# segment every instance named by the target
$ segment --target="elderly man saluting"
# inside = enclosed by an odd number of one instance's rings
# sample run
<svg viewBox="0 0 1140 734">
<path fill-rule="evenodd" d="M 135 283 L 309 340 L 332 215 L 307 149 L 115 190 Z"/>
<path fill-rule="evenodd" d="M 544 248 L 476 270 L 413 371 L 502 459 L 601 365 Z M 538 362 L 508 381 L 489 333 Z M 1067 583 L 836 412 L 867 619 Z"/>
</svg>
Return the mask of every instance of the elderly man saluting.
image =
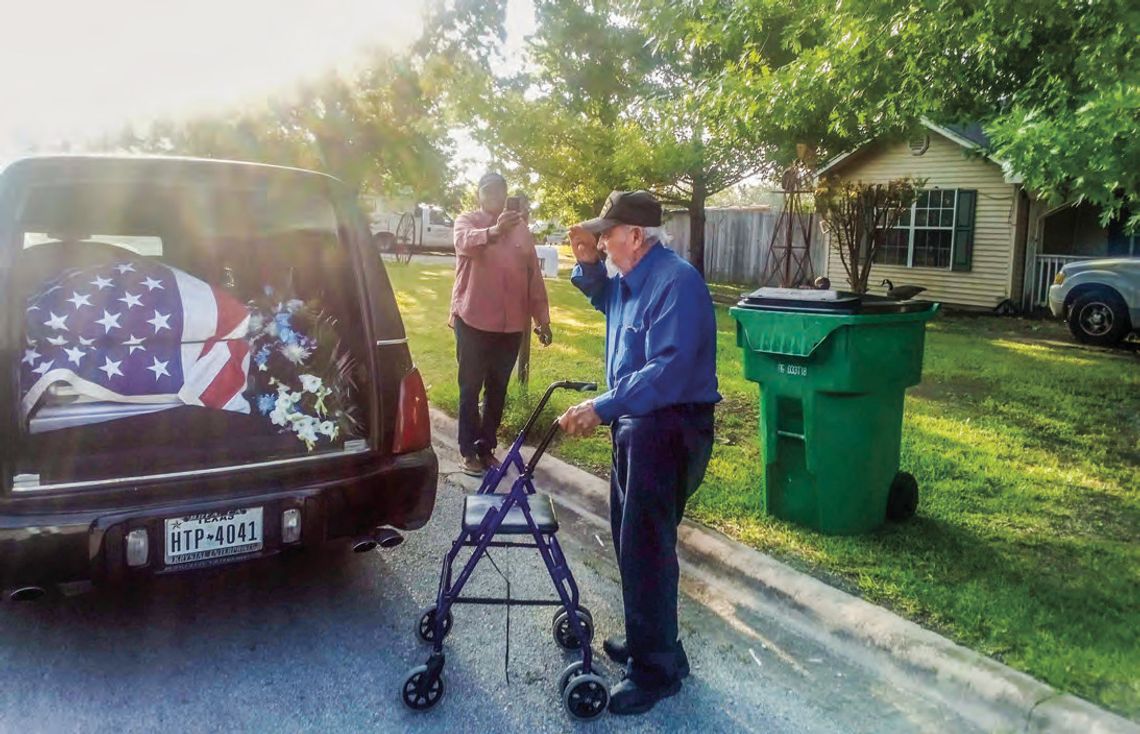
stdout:
<svg viewBox="0 0 1140 734">
<path fill-rule="evenodd" d="M 662 243 L 661 204 L 646 191 L 612 192 L 598 217 L 572 227 L 569 237 L 578 263 L 571 280 L 606 318 L 606 371 L 609 391 L 571 408 L 558 420 L 569 435 L 585 435 L 603 423 L 612 427 L 611 530 L 622 582 L 626 639 L 606 639 L 602 648 L 611 659 L 626 666 L 627 676 L 611 689 L 610 711 L 620 715 L 646 712 L 659 700 L 677 693 L 690 666 L 678 636 L 678 584 L 677 531 L 687 499 L 696 491 L 705 473 L 713 445 L 714 404 L 720 400 L 715 372 L 716 324 L 711 298 L 700 273 Z M 606 254 L 621 274 L 609 278 L 601 253 Z"/>
</svg>

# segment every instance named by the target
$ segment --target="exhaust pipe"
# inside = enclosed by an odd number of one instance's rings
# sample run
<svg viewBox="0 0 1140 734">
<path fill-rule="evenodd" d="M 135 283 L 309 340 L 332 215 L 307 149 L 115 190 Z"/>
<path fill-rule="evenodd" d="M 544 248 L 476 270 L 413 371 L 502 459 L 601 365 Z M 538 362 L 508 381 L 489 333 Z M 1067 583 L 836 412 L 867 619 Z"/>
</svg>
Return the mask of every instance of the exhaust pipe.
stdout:
<svg viewBox="0 0 1140 734">
<path fill-rule="evenodd" d="M 14 589 L 9 592 L 9 600 L 20 602 L 29 602 L 37 600 L 43 597 L 46 592 L 42 587 L 36 586 L 25 586 Z"/>
<path fill-rule="evenodd" d="M 388 527 L 381 527 L 374 532 L 373 537 L 378 545 L 385 549 L 392 549 L 402 544 L 404 538 L 399 532 L 392 528 Z"/>
<path fill-rule="evenodd" d="M 397 547 L 404 541 L 404 537 L 397 531 L 389 527 L 381 527 L 374 530 L 371 535 L 361 536 L 355 539 L 352 546 L 353 551 L 357 553 L 364 553 L 375 550 L 378 546 L 385 549 L 391 549 Z"/>
<path fill-rule="evenodd" d="M 369 536 L 361 536 L 353 541 L 352 549 L 354 553 L 366 553 L 374 550 L 377 546 L 376 540 Z"/>
</svg>

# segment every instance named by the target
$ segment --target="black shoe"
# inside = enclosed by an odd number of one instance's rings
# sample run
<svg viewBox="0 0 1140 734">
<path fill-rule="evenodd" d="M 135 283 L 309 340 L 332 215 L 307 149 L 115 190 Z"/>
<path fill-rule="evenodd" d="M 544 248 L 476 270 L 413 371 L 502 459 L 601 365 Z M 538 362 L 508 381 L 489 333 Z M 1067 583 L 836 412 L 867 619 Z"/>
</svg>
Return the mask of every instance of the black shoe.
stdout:
<svg viewBox="0 0 1140 734">
<path fill-rule="evenodd" d="M 659 688 L 645 688 L 638 685 L 631 679 L 627 677 L 615 684 L 610 691 L 609 712 L 616 715 L 631 715 L 644 713 L 650 710 L 659 701 L 665 698 L 673 696 L 681 690 L 681 680 L 677 679 L 671 683 Z"/>
<path fill-rule="evenodd" d="M 602 647 L 605 654 L 611 661 L 623 666 L 627 665 L 630 657 L 625 640 L 613 637 L 604 639 Z M 679 660 L 677 665 L 679 678 L 687 678 L 690 674 L 690 665 L 682 643 L 678 641 Z"/>
</svg>

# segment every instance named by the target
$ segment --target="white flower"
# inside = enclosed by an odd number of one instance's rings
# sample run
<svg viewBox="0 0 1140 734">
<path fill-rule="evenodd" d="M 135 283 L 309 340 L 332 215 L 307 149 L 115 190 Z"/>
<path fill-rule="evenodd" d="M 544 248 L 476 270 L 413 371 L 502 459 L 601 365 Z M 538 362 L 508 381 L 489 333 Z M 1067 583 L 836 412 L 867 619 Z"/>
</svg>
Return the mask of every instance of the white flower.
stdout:
<svg viewBox="0 0 1140 734">
<path fill-rule="evenodd" d="M 309 350 L 299 344 L 285 344 L 281 351 L 282 355 L 294 364 L 300 364 L 309 358 L 311 354 Z"/>
<path fill-rule="evenodd" d="M 290 314 L 294 313 L 300 309 L 304 306 L 304 301 L 297 299 L 292 299 L 284 304 L 286 309 Z"/>
<path fill-rule="evenodd" d="M 294 430 L 300 439 L 310 446 L 320 439 L 317 433 L 318 423 L 313 417 L 306 416 L 294 422 Z"/>
<path fill-rule="evenodd" d="M 259 313 L 256 312 L 250 315 L 248 325 L 248 333 L 252 335 L 256 335 L 261 332 L 265 325 L 264 317 Z"/>
<path fill-rule="evenodd" d="M 291 409 L 291 403 L 285 402 L 288 407 L 283 408 L 279 399 L 275 408 L 269 415 L 271 422 L 275 425 L 285 427 L 289 422 L 289 413 Z"/>
<path fill-rule="evenodd" d="M 333 421 L 325 421 L 320 424 L 319 429 L 320 433 L 326 436 L 331 440 L 333 440 L 337 437 L 338 431 L 338 427 Z"/>
<path fill-rule="evenodd" d="M 323 385 L 321 378 L 311 374 L 301 374 L 300 378 L 302 385 L 302 389 L 307 392 L 312 393 L 319 396 L 323 396 L 321 389 Z"/>
</svg>

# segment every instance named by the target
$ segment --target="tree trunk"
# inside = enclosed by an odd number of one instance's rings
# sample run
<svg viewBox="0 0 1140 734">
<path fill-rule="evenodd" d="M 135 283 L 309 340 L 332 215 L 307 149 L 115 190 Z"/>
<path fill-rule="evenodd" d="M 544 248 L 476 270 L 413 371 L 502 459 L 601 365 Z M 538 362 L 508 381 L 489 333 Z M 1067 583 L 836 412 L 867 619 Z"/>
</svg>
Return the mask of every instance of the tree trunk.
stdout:
<svg viewBox="0 0 1140 734">
<path fill-rule="evenodd" d="M 704 262 L 705 258 L 705 229 L 706 215 L 705 208 L 708 195 L 706 186 L 704 181 L 698 178 L 694 181 L 692 198 L 689 207 L 690 228 L 689 247 L 689 261 L 704 278 L 705 274 Z"/>
</svg>

